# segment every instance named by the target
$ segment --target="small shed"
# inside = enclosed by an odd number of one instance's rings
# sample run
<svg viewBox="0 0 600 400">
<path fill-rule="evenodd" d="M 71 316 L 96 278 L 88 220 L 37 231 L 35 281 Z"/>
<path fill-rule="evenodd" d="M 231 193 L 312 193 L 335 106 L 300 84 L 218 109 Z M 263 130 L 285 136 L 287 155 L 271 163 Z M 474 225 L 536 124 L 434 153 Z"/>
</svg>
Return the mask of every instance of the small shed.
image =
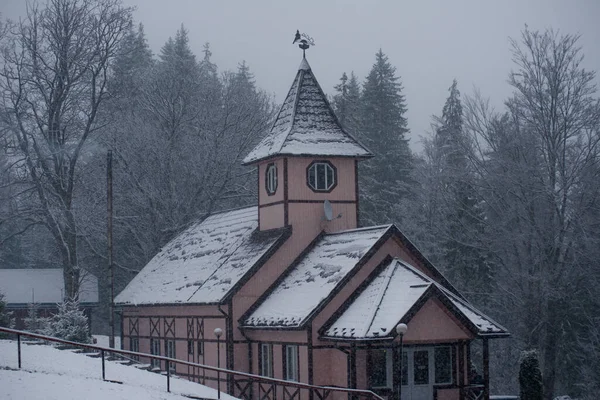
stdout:
<svg viewBox="0 0 600 400">
<path fill-rule="evenodd" d="M 0 292 L 5 295 L 4 300 L 7 304 L 7 309 L 12 312 L 15 319 L 15 329 L 25 329 L 24 320 L 27 316 L 30 305 L 35 303 L 38 307 L 40 317 L 47 317 L 57 312 L 57 303 L 62 302 L 64 295 L 64 284 L 63 271 L 60 267 L 50 269 L 0 269 Z M 91 309 L 98 305 L 98 278 L 87 271 L 82 271 L 81 278 L 79 300 L 91 328 Z"/>
</svg>

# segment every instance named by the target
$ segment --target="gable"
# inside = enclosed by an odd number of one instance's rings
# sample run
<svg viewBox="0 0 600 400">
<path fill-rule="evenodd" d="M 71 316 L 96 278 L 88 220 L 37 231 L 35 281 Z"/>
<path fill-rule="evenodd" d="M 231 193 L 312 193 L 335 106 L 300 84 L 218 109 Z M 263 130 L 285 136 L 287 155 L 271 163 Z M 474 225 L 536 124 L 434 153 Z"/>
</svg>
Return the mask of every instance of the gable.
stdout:
<svg viewBox="0 0 600 400">
<path fill-rule="evenodd" d="M 429 298 L 418 310 L 412 318 L 408 322 L 409 328 L 403 339 L 410 343 L 427 342 L 445 342 L 457 340 L 465 340 L 473 338 L 473 334 L 456 319 L 440 301 L 434 298 Z"/>
</svg>

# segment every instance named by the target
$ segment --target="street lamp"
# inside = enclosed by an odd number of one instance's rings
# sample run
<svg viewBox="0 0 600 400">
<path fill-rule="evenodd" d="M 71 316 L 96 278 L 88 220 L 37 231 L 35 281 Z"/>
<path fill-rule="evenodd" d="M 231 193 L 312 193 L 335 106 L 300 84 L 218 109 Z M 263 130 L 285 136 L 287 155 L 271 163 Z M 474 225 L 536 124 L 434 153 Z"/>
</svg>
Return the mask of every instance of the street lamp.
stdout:
<svg viewBox="0 0 600 400">
<path fill-rule="evenodd" d="M 399 323 L 396 327 L 396 332 L 399 337 L 399 345 L 400 351 L 399 349 L 400 355 L 399 353 L 400 361 L 399 379 L 398 396 L 398 400 L 401 400 L 402 396 L 402 383 L 403 373 L 402 375 L 403 369 L 403 337 L 406 333 L 408 329 L 407 325 L 404 323 Z"/>
<path fill-rule="evenodd" d="M 223 332 L 221 328 L 215 328 L 214 333 L 217 338 L 217 367 L 220 369 L 220 338 Z M 219 369 L 217 372 L 218 393 L 218 399 L 220 399 L 220 371 Z"/>
</svg>

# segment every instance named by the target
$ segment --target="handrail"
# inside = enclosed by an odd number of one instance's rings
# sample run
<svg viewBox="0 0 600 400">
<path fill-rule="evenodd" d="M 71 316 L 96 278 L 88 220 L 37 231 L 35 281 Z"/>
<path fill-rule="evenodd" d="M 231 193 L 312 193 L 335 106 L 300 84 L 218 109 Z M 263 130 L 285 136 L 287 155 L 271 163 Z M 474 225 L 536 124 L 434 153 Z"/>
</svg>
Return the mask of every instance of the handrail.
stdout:
<svg viewBox="0 0 600 400">
<path fill-rule="evenodd" d="M 277 385 L 309 390 L 309 391 L 316 390 L 345 393 L 350 395 L 359 396 L 380 400 L 385 400 L 375 393 L 369 390 L 348 388 L 329 386 L 321 386 L 261 376 L 244 372 L 226 369 L 167 357 L 119 349 L 115 349 L 106 347 L 76 342 L 66 340 L 25 331 L 18 330 L 2 327 L 0 327 L 0 332 L 3 332 L 17 335 L 18 349 L 18 360 L 19 368 L 21 368 L 21 361 L 20 340 L 21 336 L 29 337 L 47 341 L 100 351 L 102 353 L 103 365 L 103 380 L 104 378 L 104 353 L 107 352 L 111 353 L 141 357 L 164 361 L 168 363 L 175 363 L 187 366 L 196 367 L 210 371 L 219 372 L 231 375 L 249 378 L 260 383 L 268 383 Z M 167 391 L 169 391 L 169 385 L 170 372 L 167 363 Z"/>
</svg>

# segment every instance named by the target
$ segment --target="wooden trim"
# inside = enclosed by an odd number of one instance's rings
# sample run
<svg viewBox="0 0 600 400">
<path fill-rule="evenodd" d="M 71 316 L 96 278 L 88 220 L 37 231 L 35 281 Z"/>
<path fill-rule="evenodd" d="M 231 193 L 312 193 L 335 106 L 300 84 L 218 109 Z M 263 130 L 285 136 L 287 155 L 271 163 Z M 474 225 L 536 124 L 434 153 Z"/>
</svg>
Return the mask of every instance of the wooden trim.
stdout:
<svg viewBox="0 0 600 400">
<path fill-rule="evenodd" d="M 258 229 L 260 232 L 261 228 L 261 210 L 260 181 L 260 165 L 256 165 L 257 173 L 257 191 L 258 209 L 257 211 L 258 215 Z"/>
<path fill-rule="evenodd" d="M 399 399 L 400 394 L 397 389 L 401 383 L 401 376 L 402 372 L 400 369 L 400 363 L 402 355 L 401 353 L 400 355 L 401 347 L 399 343 L 394 345 L 391 349 L 392 353 L 392 392 L 393 398 Z M 395 373 L 400 370 L 400 374 Z M 429 377 L 431 378 L 435 379 L 435 377 Z"/>
<path fill-rule="evenodd" d="M 374 269 L 368 276 L 350 295 L 322 326 L 319 330 L 319 334 L 321 335 L 333 325 L 337 319 L 341 316 L 372 282 L 385 268 L 393 259 L 390 255 L 387 255 Z"/>
<path fill-rule="evenodd" d="M 366 368 L 367 388 L 372 388 L 372 380 L 371 375 L 372 377 L 373 364 L 373 360 L 372 356 L 371 351 L 372 350 L 370 346 L 367 346 L 366 349 L 367 353 Z"/>
<path fill-rule="evenodd" d="M 366 160 L 374 157 L 374 155 L 370 153 L 366 155 L 351 155 L 329 154 L 314 154 L 302 153 L 298 154 L 279 152 L 274 154 L 247 162 L 242 162 L 241 166 L 257 165 L 255 164 L 266 162 L 280 157 L 295 158 L 330 158 L 334 159 L 338 158 L 343 159 L 347 159 Z M 351 135 L 344 131 L 346 135 L 350 136 L 358 143 L 364 148 L 364 145 L 363 145 Z"/>
<path fill-rule="evenodd" d="M 233 309 L 232 300 L 230 299 L 228 303 L 228 309 L 226 321 L 226 359 L 227 369 L 232 370 L 234 369 L 234 349 L 233 338 L 234 334 L 233 323 Z M 227 386 L 228 394 L 233 395 L 234 386 L 232 377 L 229 373 L 227 376 Z"/>
<path fill-rule="evenodd" d="M 287 201 L 291 204 L 321 204 L 325 201 L 323 200 L 312 200 L 296 199 L 292 199 Z M 354 204 L 356 200 L 328 200 L 333 204 Z"/>
<path fill-rule="evenodd" d="M 355 173 L 355 194 L 356 214 L 356 226 L 358 229 L 359 225 L 359 209 L 360 211 L 359 202 L 359 189 L 358 176 L 359 172 L 358 165 L 358 159 L 355 159 L 355 163 L 354 161 L 355 167 L 354 169 Z"/>
<path fill-rule="evenodd" d="M 350 388 L 356 389 L 357 387 L 357 378 L 356 357 L 356 346 L 353 344 L 350 348 L 350 369 L 349 376 L 350 380 L 349 382 Z"/>
<path fill-rule="evenodd" d="M 464 379 L 465 368 L 464 361 L 464 344 L 465 343 L 461 342 L 458 345 L 458 376 L 459 380 L 457 383 L 460 389 L 459 390 L 459 398 L 462 399 L 464 398 L 464 384 L 465 386 Z"/>
<path fill-rule="evenodd" d="M 459 384 L 458 373 L 458 367 L 457 362 L 458 364 L 458 358 L 457 354 L 458 350 L 458 346 L 460 346 L 460 342 L 459 344 L 454 344 L 454 346 L 452 346 L 452 378 L 454 386 Z"/>
<path fill-rule="evenodd" d="M 258 207 L 260 209 L 283 204 L 286 202 L 283 200 L 280 200 L 276 201 L 267 203 L 259 204 Z"/>
<path fill-rule="evenodd" d="M 470 341 L 465 343 L 466 351 L 466 366 L 467 380 L 467 384 L 471 384 L 470 380 L 471 362 L 471 343 Z"/>
<path fill-rule="evenodd" d="M 284 157 L 283 161 L 284 185 L 284 226 L 288 226 L 289 224 L 289 207 L 288 200 L 289 194 L 288 163 L 288 159 Z"/>
<path fill-rule="evenodd" d="M 488 339 L 483 339 L 483 365 L 484 391 L 484 395 L 483 400 L 490 400 L 489 381 L 490 376 L 489 375 L 489 346 Z"/>
<path fill-rule="evenodd" d="M 307 350 L 308 368 L 307 366 L 308 372 L 308 381 L 307 379 L 308 384 L 312 385 L 314 381 L 313 377 L 314 371 L 313 345 L 313 335 L 312 324 L 308 324 L 307 329 Z M 309 394 L 309 398 L 312 399 L 313 396 Z"/>
</svg>

